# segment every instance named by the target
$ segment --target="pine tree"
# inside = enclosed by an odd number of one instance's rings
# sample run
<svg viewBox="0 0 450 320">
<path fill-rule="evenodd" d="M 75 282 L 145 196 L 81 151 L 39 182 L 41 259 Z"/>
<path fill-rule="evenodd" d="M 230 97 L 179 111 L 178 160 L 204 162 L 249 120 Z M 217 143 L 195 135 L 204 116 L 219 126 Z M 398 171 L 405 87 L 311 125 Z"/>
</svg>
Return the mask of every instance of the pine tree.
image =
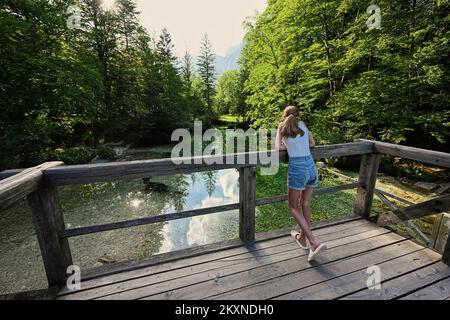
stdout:
<svg viewBox="0 0 450 320">
<path fill-rule="evenodd" d="M 198 71 L 203 83 L 203 94 L 208 110 L 212 110 L 213 104 L 213 99 L 215 88 L 215 65 L 214 67 L 215 60 L 215 56 L 212 51 L 212 47 L 207 34 L 205 34 L 201 42 L 201 54 L 197 65 L 198 67 Z"/>
<path fill-rule="evenodd" d="M 192 83 L 194 78 L 194 74 L 192 57 L 186 50 L 185 54 L 182 59 L 181 70 L 181 75 L 188 92 L 190 92 L 192 88 Z"/>
<path fill-rule="evenodd" d="M 158 41 L 157 45 L 157 49 L 160 55 L 166 59 L 168 61 L 174 65 L 176 65 L 177 59 L 173 53 L 174 46 L 172 42 L 171 36 L 167 29 L 163 28 Z"/>
<path fill-rule="evenodd" d="M 139 24 L 138 17 L 140 13 L 137 9 L 137 5 L 135 1 L 131 0 L 116 0 L 117 11 L 118 25 L 118 32 L 122 35 L 124 48 L 128 49 L 130 45 L 130 42 L 134 42 L 134 40 L 136 33 L 139 28 Z"/>
</svg>

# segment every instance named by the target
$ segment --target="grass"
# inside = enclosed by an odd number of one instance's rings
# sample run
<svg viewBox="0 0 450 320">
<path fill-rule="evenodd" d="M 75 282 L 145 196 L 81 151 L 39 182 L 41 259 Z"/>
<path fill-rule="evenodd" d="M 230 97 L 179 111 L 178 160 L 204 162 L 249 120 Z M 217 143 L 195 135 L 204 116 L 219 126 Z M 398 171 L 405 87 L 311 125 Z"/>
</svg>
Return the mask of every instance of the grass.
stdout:
<svg viewBox="0 0 450 320">
<path fill-rule="evenodd" d="M 348 190 L 330 194 L 322 195 L 319 197 L 313 197 L 312 204 L 312 208 L 313 212 L 312 219 L 314 221 L 324 220 L 347 216 L 352 213 L 355 198 L 356 190 Z M 296 221 L 292 218 L 286 202 L 270 205 L 258 207 L 258 212 L 256 220 L 256 232 L 263 232 L 290 227 L 296 225 Z M 281 164 L 278 174 L 274 176 L 264 176 L 260 174 L 260 168 L 258 168 L 257 177 L 257 198 L 264 198 L 288 193 L 287 192 L 287 164 Z M 321 173 L 321 177 L 318 188 L 323 188 L 349 183 L 338 178 L 332 177 Z M 375 206 L 380 205 L 375 200 Z"/>
<path fill-rule="evenodd" d="M 236 123 L 240 123 L 244 121 L 243 117 L 234 115 L 221 115 L 218 120 L 221 122 L 229 123 L 233 124 Z"/>
</svg>

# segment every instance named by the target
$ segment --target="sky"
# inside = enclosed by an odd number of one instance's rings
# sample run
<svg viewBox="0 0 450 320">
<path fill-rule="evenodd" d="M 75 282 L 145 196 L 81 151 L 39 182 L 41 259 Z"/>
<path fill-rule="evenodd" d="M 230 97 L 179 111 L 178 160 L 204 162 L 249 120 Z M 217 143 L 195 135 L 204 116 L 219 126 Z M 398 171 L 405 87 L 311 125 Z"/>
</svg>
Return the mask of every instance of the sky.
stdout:
<svg viewBox="0 0 450 320">
<path fill-rule="evenodd" d="M 267 0 L 137 0 L 138 8 L 141 13 L 141 24 L 146 28 L 150 35 L 159 36 L 160 31 L 163 27 L 167 28 L 172 37 L 172 40 L 175 46 L 175 54 L 180 57 L 187 51 L 193 54 L 199 54 L 200 42 L 204 33 L 208 33 L 209 38 L 212 44 L 214 52 L 218 55 L 224 56 L 228 49 L 238 44 L 242 41 L 245 31 L 242 24 L 246 17 L 253 16 L 256 11 L 263 12 L 267 5 Z M 115 0 L 104 0 L 105 7 L 111 7 Z"/>
</svg>

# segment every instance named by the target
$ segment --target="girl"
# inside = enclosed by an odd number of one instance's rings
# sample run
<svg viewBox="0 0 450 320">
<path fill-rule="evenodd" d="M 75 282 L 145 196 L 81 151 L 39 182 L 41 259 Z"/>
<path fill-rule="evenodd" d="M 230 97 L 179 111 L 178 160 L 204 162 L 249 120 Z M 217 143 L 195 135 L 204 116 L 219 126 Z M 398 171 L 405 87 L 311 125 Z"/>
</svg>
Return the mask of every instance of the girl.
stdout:
<svg viewBox="0 0 450 320">
<path fill-rule="evenodd" d="M 291 234 L 300 247 L 306 250 L 310 250 L 308 258 L 308 262 L 314 260 L 321 251 L 326 249 L 326 245 L 317 241 L 310 228 L 311 224 L 311 200 L 314 188 L 318 185 L 318 172 L 309 148 L 315 148 L 315 142 L 305 123 L 299 120 L 298 115 L 298 108 L 291 106 L 286 108 L 283 114 L 284 120 L 278 126 L 276 141 L 276 150 L 287 150 L 289 155 L 288 178 L 288 200 L 289 208 L 293 216 L 301 228 L 300 232 L 292 231 Z M 298 207 L 299 202 L 301 206 L 301 213 Z"/>
</svg>

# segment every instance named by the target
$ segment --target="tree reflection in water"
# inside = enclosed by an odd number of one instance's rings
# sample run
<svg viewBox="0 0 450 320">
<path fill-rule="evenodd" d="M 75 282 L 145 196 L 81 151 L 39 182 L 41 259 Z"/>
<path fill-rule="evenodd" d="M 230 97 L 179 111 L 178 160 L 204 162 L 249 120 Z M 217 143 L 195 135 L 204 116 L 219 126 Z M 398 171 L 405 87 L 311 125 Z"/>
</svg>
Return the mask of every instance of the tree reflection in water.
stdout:
<svg viewBox="0 0 450 320">
<path fill-rule="evenodd" d="M 150 216 L 154 216 L 238 202 L 237 170 L 228 170 L 159 177 L 129 181 L 120 181 L 59 188 L 67 227 L 71 228 L 99 224 L 104 224 Z M 157 253 L 182 249 L 195 245 L 204 244 L 224 240 L 237 236 L 238 211 L 224 213 L 183 219 L 162 223 L 101 233 L 79 237 L 70 240 L 75 261 L 79 261 L 81 266 L 89 266 L 144 257 Z"/>
</svg>

